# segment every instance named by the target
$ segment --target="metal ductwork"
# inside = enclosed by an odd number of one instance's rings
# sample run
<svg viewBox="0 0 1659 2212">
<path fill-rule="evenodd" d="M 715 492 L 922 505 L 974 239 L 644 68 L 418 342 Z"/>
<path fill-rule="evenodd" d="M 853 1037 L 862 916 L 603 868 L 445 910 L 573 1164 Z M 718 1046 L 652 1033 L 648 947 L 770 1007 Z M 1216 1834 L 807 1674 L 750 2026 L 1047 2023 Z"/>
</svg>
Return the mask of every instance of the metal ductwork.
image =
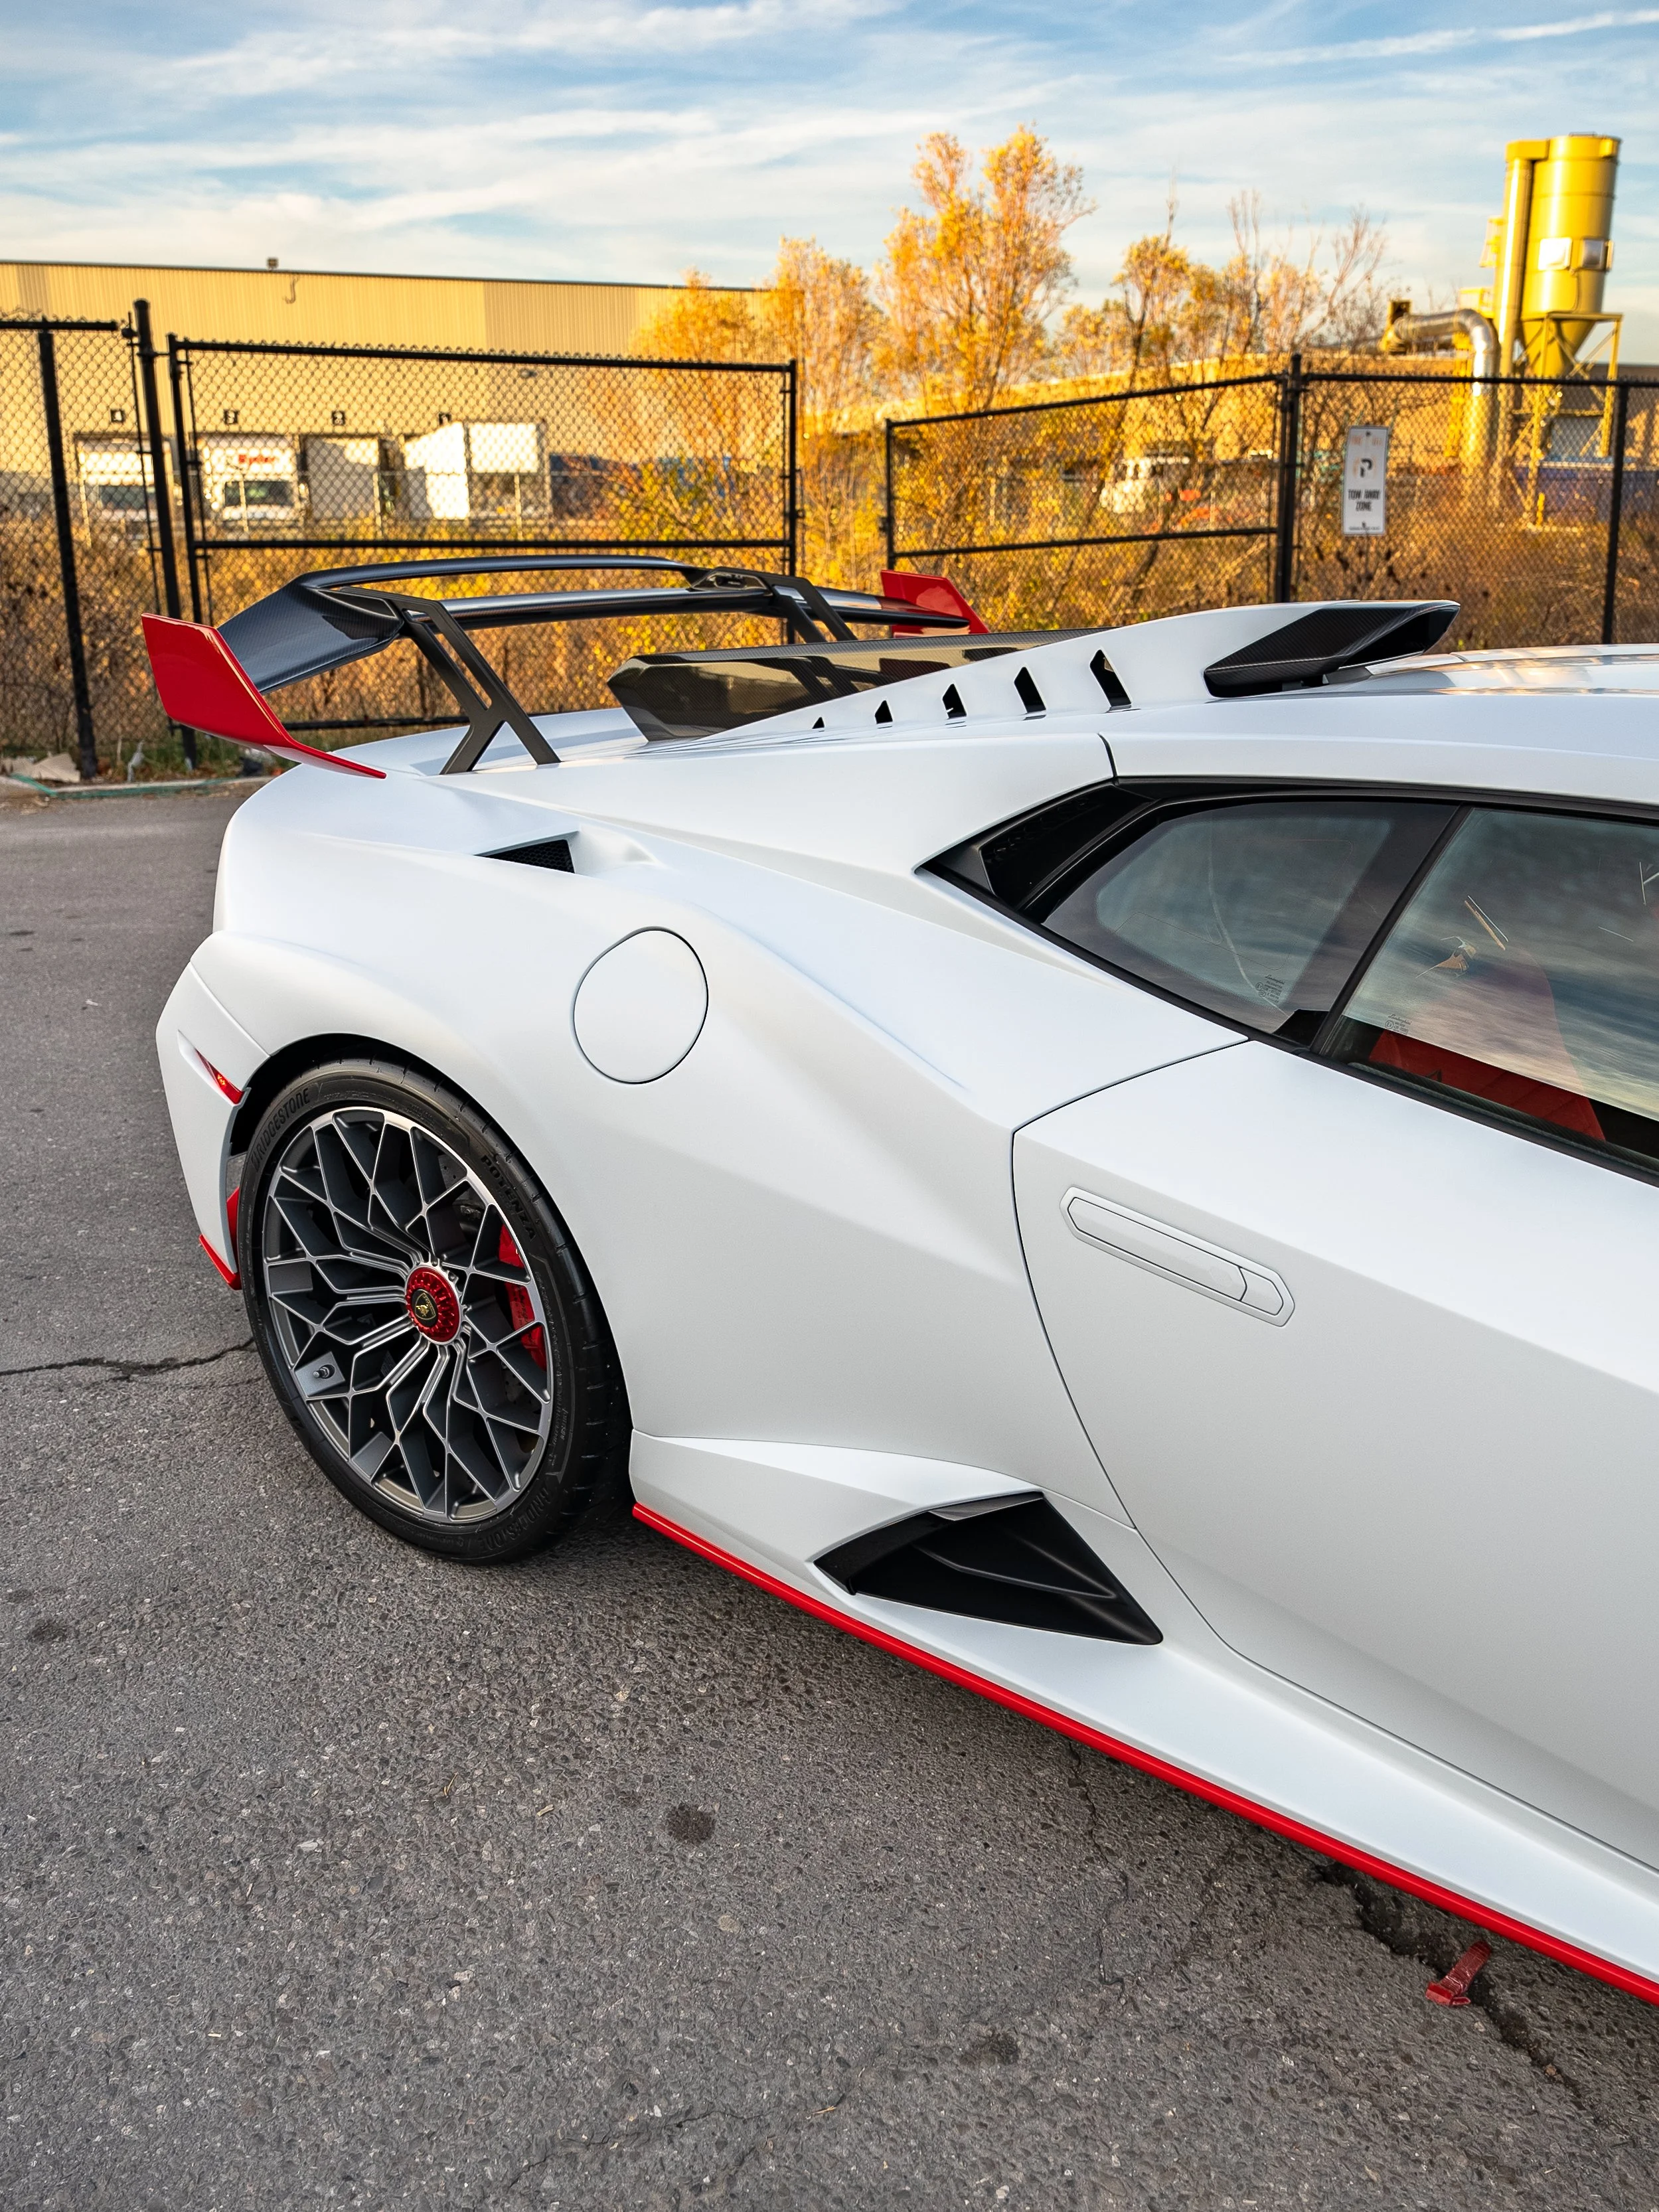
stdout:
<svg viewBox="0 0 1659 2212">
<path fill-rule="evenodd" d="M 1500 356 L 1498 335 L 1489 318 L 1474 308 L 1461 307 L 1452 310 L 1423 315 L 1395 313 L 1381 341 L 1383 354 L 1431 353 L 1453 348 L 1460 337 L 1467 343 L 1471 357 L 1471 384 L 1463 429 L 1463 458 L 1466 463 L 1484 463 L 1491 455 Z"/>
<path fill-rule="evenodd" d="M 1407 313 L 1392 319 L 1380 343 L 1383 353 L 1431 353 L 1452 346 L 1459 334 L 1467 340 L 1473 356 L 1472 371 L 1476 378 L 1490 377 L 1498 374 L 1498 336 L 1488 317 L 1466 307 L 1449 311 L 1421 315 Z"/>
</svg>

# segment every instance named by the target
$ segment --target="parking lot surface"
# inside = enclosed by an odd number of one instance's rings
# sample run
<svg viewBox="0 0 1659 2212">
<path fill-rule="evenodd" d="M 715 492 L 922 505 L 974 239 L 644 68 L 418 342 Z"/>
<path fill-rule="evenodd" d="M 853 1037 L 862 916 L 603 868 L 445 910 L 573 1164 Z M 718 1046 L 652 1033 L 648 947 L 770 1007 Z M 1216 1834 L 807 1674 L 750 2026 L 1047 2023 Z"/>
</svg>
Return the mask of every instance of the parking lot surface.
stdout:
<svg viewBox="0 0 1659 2212">
<path fill-rule="evenodd" d="M 1475 1933 L 836 1633 L 608 1512 L 527 1565 L 469 1571 L 406 1548 L 351 1510 L 300 1450 L 247 1350 L 245 1315 L 199 1255 L 164 1114 L 150 1032 L 175 975 L 206 926 L 225 799 L 72 800 L 0 817 L 1 1369 L 6 1725 L 0 1854 L 4 2099 L 0 2201 L 16 2212 L 214 2212 L 307 2206 L 921 2208 L 1533 2207 L 1659 2207 L 1659 2011 L 1502 1944 L 1462 2012 L 1429 2006 L 1422 1991 Z"/>
</svg>

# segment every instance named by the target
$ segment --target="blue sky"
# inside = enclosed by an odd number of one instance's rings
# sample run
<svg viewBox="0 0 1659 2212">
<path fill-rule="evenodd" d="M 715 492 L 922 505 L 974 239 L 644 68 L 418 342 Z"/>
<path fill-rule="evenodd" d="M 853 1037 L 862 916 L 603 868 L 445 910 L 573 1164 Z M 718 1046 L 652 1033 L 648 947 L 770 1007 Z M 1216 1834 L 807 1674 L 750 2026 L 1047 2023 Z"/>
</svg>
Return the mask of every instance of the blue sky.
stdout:
<svg viewBox="0 0 1659 2212">
<path fill-rule="evenodd" d="M 1579 129 L 1624 137 L 1611 305 L 1627 312 L 1626 357 L 1659 359 L 1659 7 L 1552 13 L 1546 0 L 1350 5 L 1283 0 L 1258 8 L 1036 0 L 581 0 L 438 6 L 415 0 L 245 0 L 238 6 L 65 3 L 30 11 L 12 0 L 6 31 L 7 110 L 0 132 L 0 256 L 295 266 L 667 281 L 694 262 L 728 283 L 760 281 L 784 232 L 872 263 L 902 200 L 917 139 L 943 127 L 980 146 L 1029 120 L 1084 170 L 1098 209 L 1072 234 L 1080 297 L 1098 300 L 1127 240 L 1158 223 L 1173 173 L 1185 242 L 1206 257 L 1225 250 L 1229 195 L 1259 187 L 1271 220 L 1331 224 L 1362 202 L 1390 234 L 1390 283 L 1423 300 L 1475 279 L 1486 216 L 1499 207 L 1504 141 Z"/>
</svg>

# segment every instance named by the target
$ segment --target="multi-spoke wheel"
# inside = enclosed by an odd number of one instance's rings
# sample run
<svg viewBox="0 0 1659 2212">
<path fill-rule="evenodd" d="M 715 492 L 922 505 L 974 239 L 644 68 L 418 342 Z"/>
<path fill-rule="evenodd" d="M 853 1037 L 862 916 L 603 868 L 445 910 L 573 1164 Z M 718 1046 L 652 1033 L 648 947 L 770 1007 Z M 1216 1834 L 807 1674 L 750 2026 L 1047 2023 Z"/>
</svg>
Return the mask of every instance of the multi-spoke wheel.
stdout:
<svg viewBox="0 0 1659 2212">
<path fill-rule="evenodd" d="M 340 1063 L 298 1079 L 270 1104 L 248 1150 L 239 1208 L 239 1256 L 259 1350 L 292 1420 L 330 1479 L 378 1520 L 428 1547 L 482 1559 L 516 1555 L 560 1532 L 607 1474 L 626 1431 L 620 1379 L 599 1302 L 579 1258 L 530 1176 L 475 1112 L 421 1076 L 376 1062 Z"/>
</svg>

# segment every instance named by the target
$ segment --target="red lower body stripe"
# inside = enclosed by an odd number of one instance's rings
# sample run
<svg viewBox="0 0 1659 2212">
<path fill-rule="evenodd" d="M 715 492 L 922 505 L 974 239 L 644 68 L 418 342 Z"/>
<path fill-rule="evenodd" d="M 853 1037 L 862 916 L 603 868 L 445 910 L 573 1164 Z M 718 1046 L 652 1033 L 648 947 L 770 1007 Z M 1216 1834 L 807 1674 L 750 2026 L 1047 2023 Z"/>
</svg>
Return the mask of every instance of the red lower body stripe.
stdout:
<svg viewBox="0 0 1659 2212">
<path fill-rule="evenodd" d="M 202 1235 L 198 1238 L 201 1247 L 228 1287 L 234 1291 L 240 1289 L 240 1276 L 234 1269 L 228 1267 L 205 1236 Z"/>
<path fill-rule="evenodd" d="M 1479 1903 L 1087 1725 L 837 1609 L 750 1565 L 637 1502 L 633 1515 L 652 1528 L 769 1594 L 872 1644 L 1113 1758 L 1393 1887 L 1408 1893 L 1467 1922 L 1552 1958 L 1649 2002 L 1659 2004 L 1659 1983 Z"/>
</svg>

